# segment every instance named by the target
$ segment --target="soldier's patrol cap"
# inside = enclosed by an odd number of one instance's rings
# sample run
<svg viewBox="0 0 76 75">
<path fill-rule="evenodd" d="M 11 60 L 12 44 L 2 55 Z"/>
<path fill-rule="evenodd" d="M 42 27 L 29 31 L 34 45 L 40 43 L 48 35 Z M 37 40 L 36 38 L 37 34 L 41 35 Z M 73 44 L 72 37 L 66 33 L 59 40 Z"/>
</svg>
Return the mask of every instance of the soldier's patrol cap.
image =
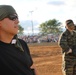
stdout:
<svg viewBox="0 0 76 75">
<path fill-rule="evenodd" d="M 74 23 L 73 20 L 69 19 L 67 20 L 65 21 L 67 22 L 65 22 L 67 26 L 71 26 L 75 24 Z"/>
</svg>

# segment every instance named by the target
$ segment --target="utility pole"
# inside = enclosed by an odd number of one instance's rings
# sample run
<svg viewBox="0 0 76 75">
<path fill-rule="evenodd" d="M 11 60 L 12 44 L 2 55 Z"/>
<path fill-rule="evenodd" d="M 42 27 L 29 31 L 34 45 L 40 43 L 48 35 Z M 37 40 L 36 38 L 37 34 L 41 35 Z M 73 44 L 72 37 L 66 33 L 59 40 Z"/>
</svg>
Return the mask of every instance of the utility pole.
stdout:
<svg viewBox="0 0 76 75">
<path fill-rule="evenodd" d="M 31 14 L 31 18 L 32 30 L 32 35 L 34 35 L 34 29 L 33 25 L 32 14 L 34 11 L 29 11 Z"/>
</svg>

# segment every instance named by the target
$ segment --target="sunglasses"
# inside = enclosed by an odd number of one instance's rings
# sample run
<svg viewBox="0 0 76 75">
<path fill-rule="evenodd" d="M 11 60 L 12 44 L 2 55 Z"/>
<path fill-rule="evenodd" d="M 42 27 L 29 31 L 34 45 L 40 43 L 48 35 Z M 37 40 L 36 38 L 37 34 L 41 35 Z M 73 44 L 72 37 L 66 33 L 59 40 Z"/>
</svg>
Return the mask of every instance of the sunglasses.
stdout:
<svg viewBox="0 0 76 75">
<path fill-rule="evenodd" d="M 16 15 L 9 15 L 5 18 L 9 18 L 9 19 L 14 21 L 19 18 L 18 17 L 17 15 Z"/>
<path fill-rule="evenodd" d="M 17 15 L 8 15 L 2 19 L 0 20 L 3 20 L 5 18 L 9 18 L 9 19 L 14 21 L 19 18 L 18 17 Z"/>
</svg>

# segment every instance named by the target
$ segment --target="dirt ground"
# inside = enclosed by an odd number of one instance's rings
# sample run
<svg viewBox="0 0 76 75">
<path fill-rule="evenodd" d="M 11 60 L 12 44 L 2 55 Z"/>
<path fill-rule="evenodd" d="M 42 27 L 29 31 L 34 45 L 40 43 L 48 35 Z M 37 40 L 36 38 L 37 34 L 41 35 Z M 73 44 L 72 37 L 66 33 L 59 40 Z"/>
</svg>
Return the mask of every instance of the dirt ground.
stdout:
<svg viewBox="0 0 76 75">
<path fill-rule="evenodd" d="M 29 45 L 30 50 L 34 63 L 35 64 L 37 69 L 38 75 L 62 75 L 61 64 L 62 66 L 62 61 L 61 52 L 61 48 L 56 44 L 51 44 L 47 45 L 36 45 L 32 46 L 34 45 L 30 46 Z"/>
</svg>

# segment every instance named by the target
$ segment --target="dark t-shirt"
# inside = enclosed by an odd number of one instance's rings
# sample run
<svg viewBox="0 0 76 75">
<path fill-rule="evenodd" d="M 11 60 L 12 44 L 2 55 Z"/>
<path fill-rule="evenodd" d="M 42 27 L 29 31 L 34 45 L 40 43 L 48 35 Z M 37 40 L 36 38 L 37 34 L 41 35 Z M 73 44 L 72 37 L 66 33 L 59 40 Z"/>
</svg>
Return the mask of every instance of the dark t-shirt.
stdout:
<svg viewBox="0 0 76 75">
<path fill-rule="evenodd" d="M 16 48 L 14 44 L 11 44 L 5 43 L 1 41 L 0 42 L 0 75 L 33 75 L 31 71 L 30 67 L 33 63 L 33 62 L 30 55 L 29 49 L 27 45 L 23 40 L 19 39 L 19 40 L 21 43 L 24 50 L 24 52 L 19 50 L 20 49 Z"/>
</svg>

